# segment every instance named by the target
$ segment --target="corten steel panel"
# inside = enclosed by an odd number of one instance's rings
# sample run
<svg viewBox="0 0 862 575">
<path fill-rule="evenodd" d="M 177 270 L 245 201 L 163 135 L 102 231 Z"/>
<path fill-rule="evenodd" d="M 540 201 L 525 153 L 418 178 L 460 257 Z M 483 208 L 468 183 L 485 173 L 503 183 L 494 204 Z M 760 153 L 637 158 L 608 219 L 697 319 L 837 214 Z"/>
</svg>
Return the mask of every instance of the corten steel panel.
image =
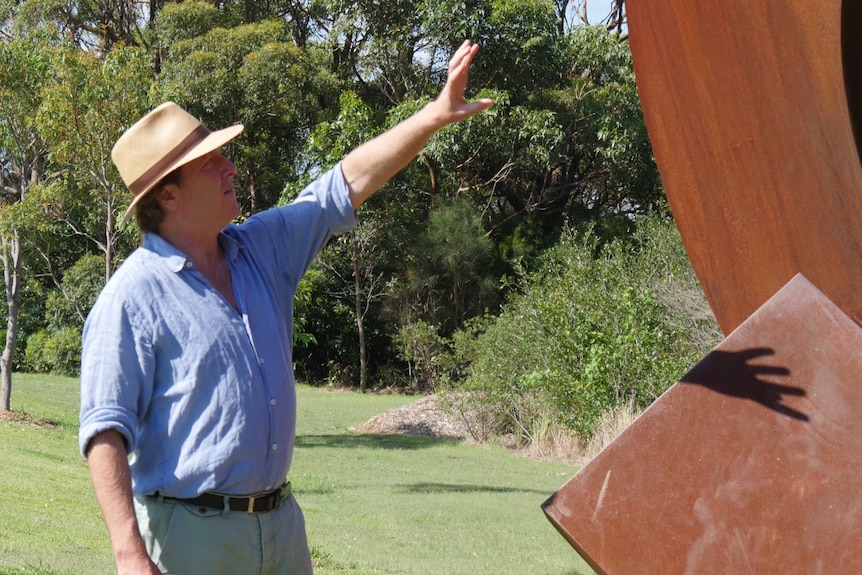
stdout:
<svg viewBox="0 0 862 575">
<path fill-rule="evenodd" d="M 725 575 L 741 574 L 775 575 L 862 574 L 862 385 L 862 329 L 806 279 L 799 274 L 641 415 L 633 424 L 580 471 L 544 505 L 545 512 L 562 534 L 600 574 Z"/>
<path fill-rule="evenodd" d="M 779 2 L 764 0 L 626 0 L 629 35 L 642 107 L 655 156 L 673 213 L 695 271 L 724 333 L 729 333 L 799 271 L 803 273 L 858 322 L 862 317 L 862 171 L 852 121 L 859 112 L 862 23 L 862 1 L 818 0 Z"/>
</svg>

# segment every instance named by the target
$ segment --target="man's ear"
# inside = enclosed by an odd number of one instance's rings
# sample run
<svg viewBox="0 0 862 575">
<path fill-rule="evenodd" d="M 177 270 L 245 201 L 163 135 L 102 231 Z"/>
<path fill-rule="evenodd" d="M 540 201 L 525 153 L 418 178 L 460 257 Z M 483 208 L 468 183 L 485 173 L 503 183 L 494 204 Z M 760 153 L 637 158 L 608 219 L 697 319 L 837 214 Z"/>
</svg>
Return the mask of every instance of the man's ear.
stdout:
<svg viewBox="0 0 862 575">
<path fill-rule="evenodd" d="M 175 211 L 179 209 L 180 205 L 180 201 L 176 193 L 177 187 L 172 184 L 166 184 L 157 189 L 154 193 L 154 197 L 159 203 L 164 211 Z"/>
</svg>

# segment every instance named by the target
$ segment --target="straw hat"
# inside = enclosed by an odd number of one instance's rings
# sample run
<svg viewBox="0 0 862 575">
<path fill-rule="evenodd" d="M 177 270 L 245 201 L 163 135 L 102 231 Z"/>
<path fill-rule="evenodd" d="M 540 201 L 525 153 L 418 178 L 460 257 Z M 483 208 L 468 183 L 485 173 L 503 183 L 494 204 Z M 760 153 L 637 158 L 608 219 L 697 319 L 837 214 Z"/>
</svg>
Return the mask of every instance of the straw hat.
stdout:
<svg viewBox="0 0 862 575">
<path fill-rule="evenodd" d="M 112 158 L 124 182 L 135 196 L 120 222 L 120 226 L 129 219 L 140 199 L 173 170 L 220 147 L 238 136 L 245 126 L 238 124 L 212 133 L 198 120 L 173 102 L 165 102 L 139 120 L 122 135 L 112 149 Z"/>
</svg>

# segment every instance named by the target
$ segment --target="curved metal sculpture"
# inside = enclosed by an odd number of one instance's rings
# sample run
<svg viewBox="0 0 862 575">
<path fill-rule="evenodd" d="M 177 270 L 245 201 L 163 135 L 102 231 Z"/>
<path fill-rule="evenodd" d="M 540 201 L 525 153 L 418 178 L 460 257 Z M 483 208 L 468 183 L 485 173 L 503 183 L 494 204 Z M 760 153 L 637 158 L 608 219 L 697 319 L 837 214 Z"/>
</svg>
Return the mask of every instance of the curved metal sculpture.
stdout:
<svg viewBox="0 0 862 575">
<path fill-rule="evenodd" d="M 641 101 L 650 138 L 672 210 L 695 271 L 724 333 L 728 334 L 796 274 L 802 272 L 856 322 L 862 320 L 862 171 L 852 120 L 860 115 L 862 12 L 858 2 L 834 0 L 777 3 L 760 0 L 726 0 L 712 2 L 629 0 L 627 4 L 631 46 Z"/>
<path fill-rule="evenodd" d="M 862 572 L 862 481 L 861 360 L 862 324 L 862 124 L 862 2 L 833 0 L 782 3 L 763 0 L 627 0 L 629 35 L 646 123 L 673 214 L 703 289 L 727 338 L 543 506 L 548 518 L 601 575 L 754 573 L 772 575 Z"/>
</svg>

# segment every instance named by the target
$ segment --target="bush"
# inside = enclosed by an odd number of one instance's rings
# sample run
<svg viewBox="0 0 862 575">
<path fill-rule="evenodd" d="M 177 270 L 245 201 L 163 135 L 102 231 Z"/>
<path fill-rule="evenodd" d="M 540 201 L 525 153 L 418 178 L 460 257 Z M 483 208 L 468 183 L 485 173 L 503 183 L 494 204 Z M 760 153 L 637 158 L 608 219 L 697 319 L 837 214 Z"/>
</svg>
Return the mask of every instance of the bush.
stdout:
<svg viewBox="0 0 862 575">
<path fill-rule="evenodd" d="M 81 334 L 76 328 L 64 328 L 54 333 L 43 329 L 28 338 L 25 354 L 25 368 L 29 371 L 41 373 L 51 373 L 72 376 L 76 376 L 80 374 L 81 342 Z"/>
<path fill-rule="evenodd" d="M 409 382 L 415 391 L 435 389 L 439 385 L 441 377 L 440 366 L 440 357 L 445 348 L 444 339 L 438 335 L 437 329 L 426 322 L 420 320 L 413 323 L 400 327 L 393 338 L 393 342 L 400 358 L 407 362 Z"/>
<path fill-rule="evenodd" d="M 46 343 L 50 338 L 50 334 L 46 329 L 42 329 L 28 337 L 26 341 L 26 347 L 24 355 L 24 361 L 21 367 L 24 371 L 40 373 L 46 373 L 50 371 L 49 367 L 44 359 L 44 350 Z"/>
<path fill-rule="evenodd" d="M 76 328 L 81 329 L 88 314 L 105 284 L 105 265 L 103 256 L 88 254 L 83 256 L 64 272 L 60 288 L 49 291 L 45 304 L 45 315 L 48 327 L 53 333 L 58 333 L 65 328 Z"/>
<path fill-rule="evenodd" d="M 645 408 L 671 385 L 718 340 L 713 318 L 701 317 L 705 304 L 687 308 L 676 306 L 672 293 L 686 293 L 684 300 L 705 302 L 672 221 L 646 217 L 632 236 L 603 243 L 592 231 L 565 231 L 559 244 L 543 255 L 539 268 L 525 279 L 523 289 L 508 301 L 501 315 L 476 342 L 476 357 L 466 383 L 466 390 L 480 393 L 484 400 L 502 405 L 507 416 L 498 432 L 516 432 L 528 436 L 535 433 L 534 427 L 547 421 L 536 407 L 543 404 L 558 420 L 584 438 L 590 438 L 601 415 L 628 401 L 638 408 Z"/>
</svg>

